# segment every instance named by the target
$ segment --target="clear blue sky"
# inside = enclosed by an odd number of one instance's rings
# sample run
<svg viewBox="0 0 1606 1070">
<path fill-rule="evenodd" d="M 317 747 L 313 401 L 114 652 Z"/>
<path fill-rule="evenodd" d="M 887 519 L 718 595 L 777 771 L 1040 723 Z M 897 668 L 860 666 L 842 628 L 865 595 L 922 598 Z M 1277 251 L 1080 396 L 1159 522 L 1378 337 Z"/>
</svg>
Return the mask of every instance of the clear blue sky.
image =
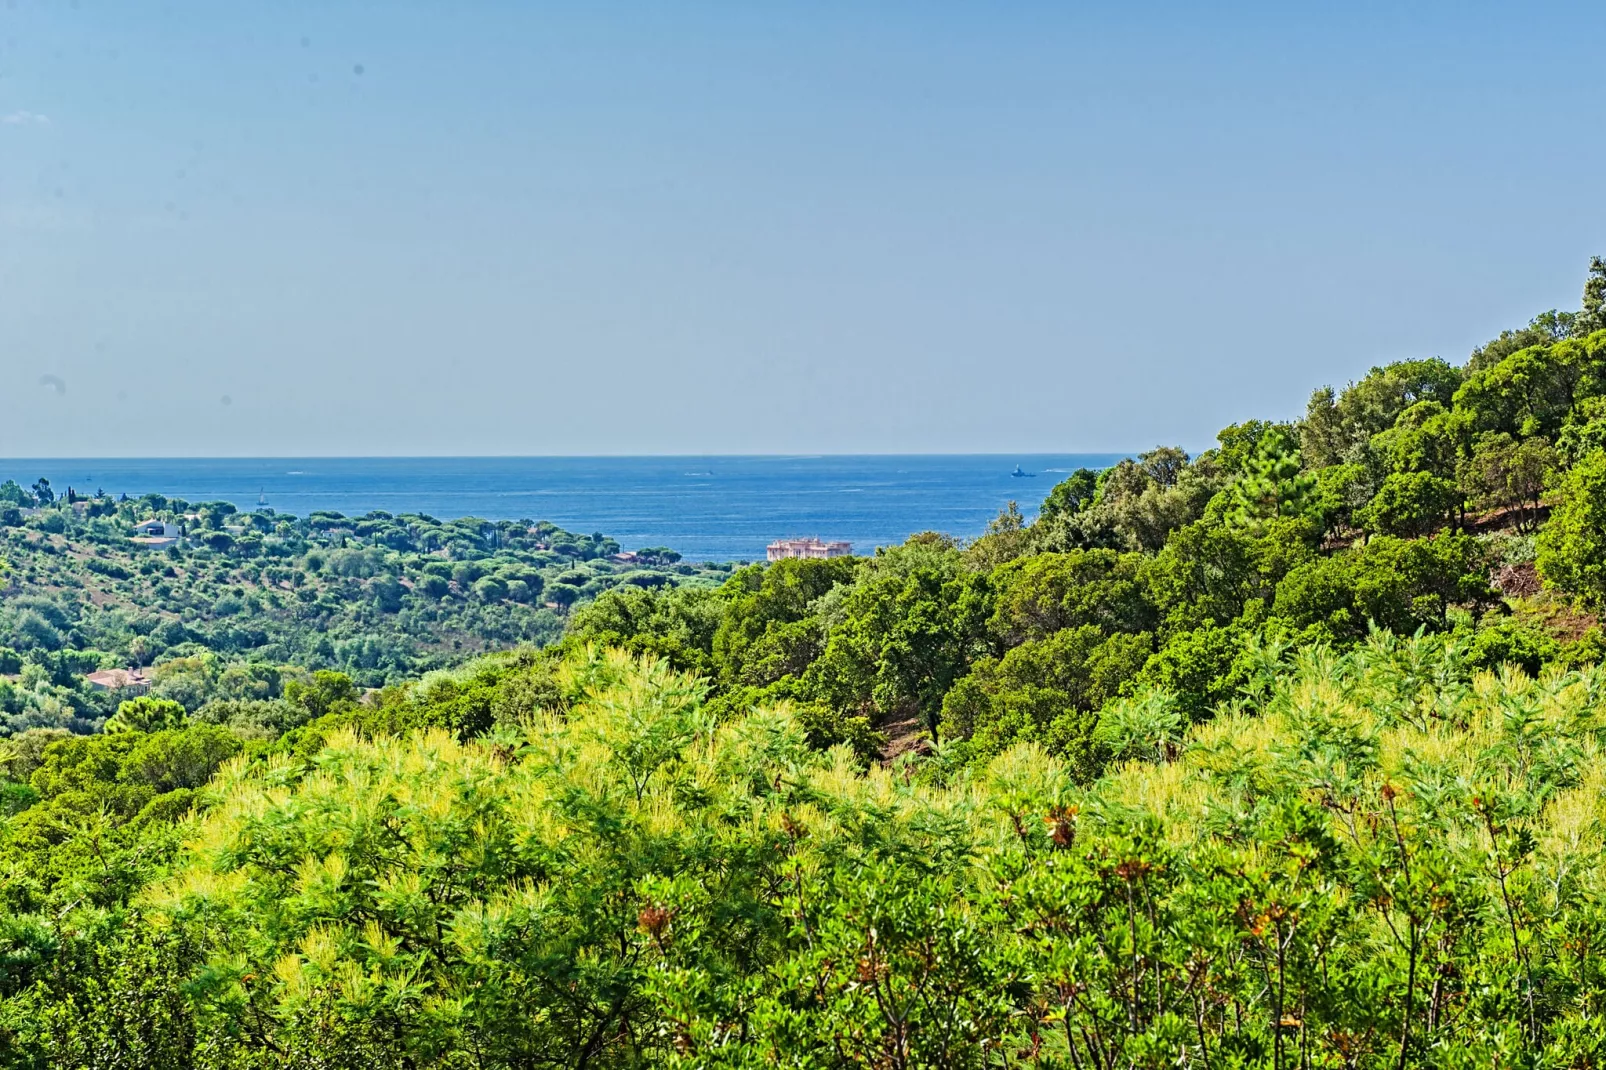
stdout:
<svg viewBox="0 0 1606 1070">
<path fill-rule="evenodd" d="M 4 0 L 0 12 L 0 456 L 1072 451 L 1206 445 L 1225 422 L 1298 415 L 1313 385 L 1342 384 L 1378 361 L 1433 354 L 1460 361 L 1475 344 L 1547 307 L 1576 308 L 1588 255 L 1606 252 L 1606 4 L 1390 3 L 1219 5 L 855 3 L 259 3 Z"/>
</svg>

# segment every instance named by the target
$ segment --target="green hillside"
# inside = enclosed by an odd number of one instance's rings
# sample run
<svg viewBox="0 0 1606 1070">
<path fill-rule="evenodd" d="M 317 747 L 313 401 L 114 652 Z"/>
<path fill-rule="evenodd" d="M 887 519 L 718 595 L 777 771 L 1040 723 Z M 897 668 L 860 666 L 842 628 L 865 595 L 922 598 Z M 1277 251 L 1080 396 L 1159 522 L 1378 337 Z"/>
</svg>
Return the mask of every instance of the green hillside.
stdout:
<svg viewBox="0 0 1606 1070">
<path fill-rule="evenodd" d="M 720 570 L 684 565 L 667 549 L 620 556 L 618 544 L 602 535 L 574 535 L 551 524 L 372 513 L 354 519 L 327 512 L 300 518 L 263 511 L 241 514 L 226 502 L 192 504 L 151 494 L 137 500 L 57 496 L 47 483 L 25 488 L 13 480 L 0 485 L 0 735 L 42 726 L 91 731 L 115 710 L 118 696 L 94 691 L 83 678 L 99 668 L 140 668 L 154 683 L 154 692 L 195 710 L 210 700 L 277 700 L 286 682 L 317 670 L 340 671 L 361 687 L 381 687 L 492 649 L 549 642 L 561 635 L 570 609 L 615 586 L 693 585 L 723 580 Z M 145 527 L 173 535 L 147 536 Z"/>
<path fill-rule="evenodd" d="M 821 743 L 850 740 L 866 756 L 935 747 L 980 763 L 1017 742 L 1034 742 L 1092 778 L 1106 759 L 1099 736 L 1108 704 L 1150 686 L 1165 689 L 1177 725 L 1203 720 L 1241 700 L 1246 682 L 1268 655 L 1318 644 L 1346 650 L 1376 630 L 1454 635 L 1476 668 L 1580 666 L 1598 661 L 1604 642 L 1594 614 L 1606 599 L 1606 261 L 1595 260 L 1579 314 L 1548 313 L 1480 348 L 1463 367 L 1432 358 L 1380 366 L 1341 391 L 1318 388 L 1299 422 L 1248 421 L 1222 430 L 1216 446 L 1193 458 L 1177 447 L 1159 447 L 1102 472 L 1080 471 L 1053 487 L 1030 524 L 1014 506 L 969 545 L 932 532 L 868 559 L 790 562 L 741 570 L 720 589 L 613 590 L 575 614 L 567 636 L 664 656 L 679 668 L 708 675 L 721 710 L 790 700 Z"/>
</svg>

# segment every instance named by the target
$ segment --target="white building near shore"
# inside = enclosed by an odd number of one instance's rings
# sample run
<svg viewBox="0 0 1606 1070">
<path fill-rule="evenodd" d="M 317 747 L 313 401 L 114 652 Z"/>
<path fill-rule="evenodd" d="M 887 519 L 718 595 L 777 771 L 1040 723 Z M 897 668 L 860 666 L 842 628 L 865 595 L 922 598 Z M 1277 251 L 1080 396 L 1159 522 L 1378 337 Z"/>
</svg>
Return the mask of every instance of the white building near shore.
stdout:
<svg viewBox="0 0 1606 1070">
<path fill-rule="evenodd" d="M 776 540 L 767 546 L 767 560 L 771 562 L 787 559 L 823 559 L 852 556 L 852 544 L 845 541 L 825 542 L 816 537 Z"/>
</svg>

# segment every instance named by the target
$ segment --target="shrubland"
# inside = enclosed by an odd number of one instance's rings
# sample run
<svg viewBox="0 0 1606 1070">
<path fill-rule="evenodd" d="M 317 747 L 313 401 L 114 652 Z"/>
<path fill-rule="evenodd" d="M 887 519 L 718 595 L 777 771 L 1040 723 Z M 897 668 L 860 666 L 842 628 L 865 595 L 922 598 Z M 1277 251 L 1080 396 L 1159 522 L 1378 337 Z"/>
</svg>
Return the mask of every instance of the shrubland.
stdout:
<svg viewBox="0 0 1606 1070">
<path fill-rule="evenodd" d="M 1102 735 L 1107 764 L 1092 781 L 1033 742 L 1017 742 L 980 764 L 944 753 L 864 766 L 846 744 L 822 752 L 786 703 L 719 715 L 703 680 L 656 659 L 581 647 L 562 660 L 505 656 L 392 704 L 397 734 L 372 731 L 376 711 L 351 704 L 272 744 L 244 743 L 206 724 L 62 740 L 31 771 L 32 804 L 9 819 L 0 1033 L 10 1065 L 206 1067 L 364 1066 L 1289 1066 L 1596 1065 L 1604 1033 L 1598 930 L 1606 896 L 1600 670 L 1479 670 L 1453 635 L 1402 639 L 1380 630 L 1344 654 L 1322 644 L 1263 658 L 1238 708 L 1189 729 L 1162 688 L 1116 702 Z M 504 716 L 466 740 L 442 712 L 474 678 Z"/>
</svg>

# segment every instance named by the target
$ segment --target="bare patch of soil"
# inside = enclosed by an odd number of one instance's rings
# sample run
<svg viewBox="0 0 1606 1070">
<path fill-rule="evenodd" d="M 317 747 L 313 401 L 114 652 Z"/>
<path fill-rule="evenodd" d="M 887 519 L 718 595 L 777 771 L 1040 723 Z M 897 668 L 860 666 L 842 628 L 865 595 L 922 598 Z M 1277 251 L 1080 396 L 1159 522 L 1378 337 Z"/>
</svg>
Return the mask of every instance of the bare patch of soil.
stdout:
<svg viewBox="0 0 1606 1070">
<path fill-rule="evenodd" d="M 1469 514 L 1466 519 L 1466 529 L 1469 533 L 1478 534 L 1501 530 L 1516 529 L 1520 523 L 1527 523 L 1530 534 L 1549 517 L 1550 509 L 1549 505 L 1541 505 L 1537 511 L 1530 507 L 1505 507 L 1474 515 Z"/>
<path fill-rule="evenodd" d="M 1543 586 L 1533 563 L 1523 562 L 1502 566 L 1496 569 L 1490 577 L 1490 584 L 1504 596 L 1514 598 L 1528 598 L 1537 595 Z"/>
<path fill-rule="evenodd" d="M 876 725 L 876 729 L 886 735 L 887 741 L 879 757 L 882 762 L 889 763 L 905 753 L 930 754 L 931 744 L 918 713 L 909 713 L 888 720 Z"/>
</svg>

